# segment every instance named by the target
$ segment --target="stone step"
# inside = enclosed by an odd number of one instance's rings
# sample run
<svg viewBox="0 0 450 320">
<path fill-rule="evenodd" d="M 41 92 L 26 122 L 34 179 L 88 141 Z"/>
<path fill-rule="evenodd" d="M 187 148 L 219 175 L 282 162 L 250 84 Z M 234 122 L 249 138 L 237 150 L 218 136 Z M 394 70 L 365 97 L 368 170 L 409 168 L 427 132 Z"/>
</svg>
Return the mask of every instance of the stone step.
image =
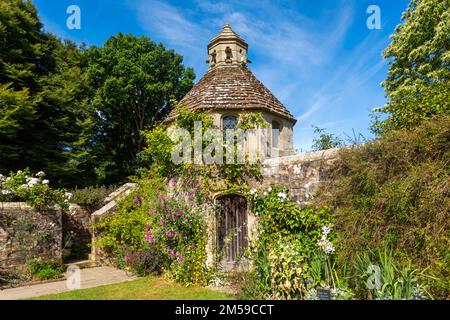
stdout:
<svg viewBox="0 0 450 320">
<path fill-rule="evenodd" d="M 88 268 L 92 268 L 97 266 L 95 261 L 89 260 L 80 260 L 76 261 L 70 261 L 64 264 L 67 266 L 76 266 L 80 268 L 81 269 Z"/>
</svg>

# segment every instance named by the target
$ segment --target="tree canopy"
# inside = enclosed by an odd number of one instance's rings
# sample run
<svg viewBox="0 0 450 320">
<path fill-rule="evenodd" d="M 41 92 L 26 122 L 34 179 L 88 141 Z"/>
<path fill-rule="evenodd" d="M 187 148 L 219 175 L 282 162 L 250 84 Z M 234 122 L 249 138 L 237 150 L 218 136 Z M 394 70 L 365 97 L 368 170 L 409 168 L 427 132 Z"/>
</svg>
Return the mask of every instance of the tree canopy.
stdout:
<svg viewBox="0 0 450 320">
<path fill-rule="evenodd" d="M 120 33 L 116 36 L 110 37 L 103 47 L 93 47 L 88 51 L 89 61 L 88 73 L 91 86 L 94 90 L 93 95 L 93 104 L 96 110 L 96 136 L 97 150 L 101 164 L 97 171 L 107 183 L 111 179 L 119 179 L 131 173 L 135 164 L 136 156 L 144 148 L 144 138 L 141 131 L 145 129 L 150 129 L 166 115 L 172 106 L 171 99 L 181 99 L 192 87 L 195 76 L 192 69 L 184 67 L 182 63 L 183 58 L 172 50 L 166 50 L 162 44 L 156 44 L 146 37 L 137 37 Z"/>
<path fill-rule="evenodd" d="M 392 41 L 384 53 L 384 57 L 388 59 L 390 67 L 387 78 L 382 84 L 385 89 L 388 102 L 380 111 L 388 114 L 388 118 L 384 121 L 377 124 L 378 129 L 395 129 L 414 126 L 424 119 L 429 118 L 436 114 L 449 113 L 450 107 L 450 0 L 412 0 L 402 16 L 403 23 L 397 26 L 396 30 L 392 37 Z"/>
<path fill-rule="evenodd" d="M 0 8 L 0 173 L 27 168 L 33 171 L 45 171 L 54 184 L 67 187 L 119 182 L 133 172 L 136 156 L 143 148 L 144 141 L 141 131 L 152 127 L 165 116 L 171 107 L 170 98 L 179 99 L 193 86 L 194 73 L 192 69 L 183 67 L 181 56 L 146 37 L 137 37 L 119 34 L 110 38 L 103 46 L 86 48 L 69 41 L 62 41 L 44 30 L 32 1 L 14 0 L 1 0 Z"/>
</svg>

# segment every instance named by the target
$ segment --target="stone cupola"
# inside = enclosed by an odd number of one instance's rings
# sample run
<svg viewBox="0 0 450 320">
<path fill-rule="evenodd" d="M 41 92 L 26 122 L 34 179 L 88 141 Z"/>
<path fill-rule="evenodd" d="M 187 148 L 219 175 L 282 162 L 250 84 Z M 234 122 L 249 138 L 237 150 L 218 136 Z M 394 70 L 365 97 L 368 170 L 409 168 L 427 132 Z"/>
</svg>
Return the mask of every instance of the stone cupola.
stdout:
<svg viewBox="0 0 450 320">
<path fill-rule="evenodd" d="M 207 47 L 208 51 L 208 58 L 207 62 L 210 68 L 215 66 L 227 64 L 236 64 L 247 63 L 247 56 L 248 44 L 237 34 L 232 30 L 229 24 L 225 24 L 219 34 L 211 40 Z"/>
</svg>

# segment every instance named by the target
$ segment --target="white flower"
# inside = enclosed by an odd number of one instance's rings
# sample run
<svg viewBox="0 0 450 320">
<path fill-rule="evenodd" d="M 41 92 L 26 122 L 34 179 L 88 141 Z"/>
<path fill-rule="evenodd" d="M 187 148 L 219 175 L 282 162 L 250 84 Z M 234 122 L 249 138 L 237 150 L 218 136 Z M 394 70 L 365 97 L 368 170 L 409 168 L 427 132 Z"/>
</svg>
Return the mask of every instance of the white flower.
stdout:
<svg viewBox="0 0 450 320">
<path fill-rule="evenodd" d="M 330 253 L 335 251 L 335 249 L 332 243 L 324 236 L 322 236 L 322 237 L 318 242 L 318 244 L 326 254 Z"/>
<path fill-rule="evenodd" d="M 46 174 L 42 171 L 39 172 L 35 175 L 38 177 L 44 177 L 45 175 Z"/>
<path fill-rule="evenodd" d="M 23 172 L 24 171 L 21 170 L 17 171 L 17 174 L 22 174 Z"/>
<path fill-rule="evenodd" d="M 272 190 L 272 188 L 270 186 L 268 189 L 268 192 L 271 192 Z"/>
<path fill-rule="evenodd" d="M 325 235 L 325 236 L 329 234 L 331 232 L 332 228 L 331 226 L 324 226 L 320 229 L 322 229 L 323 235 Z"/>
<path fill-rule="evenodd" d="M 287 198 L 287 194 L 283 192 L 279 192 L 278 195 L 278 196 L 281 201 L 285 201 Z"/>
<path fill-rule="evenodd" d="M 70 200 L 72 198 L 73 194 L 69 192 L 66 192 L 65 195 L 64 195 L 67 200 Z"/>
<path fill-rule="evenodd" d="M 256 194 L 257 190 L 254 188 L 253 187 L 250 191 L 251 196 L 252 195 Z"/>
<path fill-rule="evenodd" d="M 12 193 L 11 190 L 7 189 L 6 190 L 2 190 L 2 194 L 5 195 L 11 194 Z"/>
<path fill-rule="evenodd" d="M 38 178 L 30 178 L 28 179 L 27 180 L 27 184 L 29 188 L 31 188 L 38 184 L 39 184 L 39 182 Z"/>
<path fill-rule="evenodd" d="M 11 181 L 11 177 L 7 177 L 6 179 L 6 183 L 7 182 Z"/>
<path fill-rule="evenodd" d="M 266 196 L 269 194 L 266 192 L 264 192 L 263 195 Z"/>
<path fill-rule="evenodd" d="M 43 186 L 44 185 L 48 185 L 49 184 L 49 180 L 46 179 L 42 181 Z"/>
</svg>

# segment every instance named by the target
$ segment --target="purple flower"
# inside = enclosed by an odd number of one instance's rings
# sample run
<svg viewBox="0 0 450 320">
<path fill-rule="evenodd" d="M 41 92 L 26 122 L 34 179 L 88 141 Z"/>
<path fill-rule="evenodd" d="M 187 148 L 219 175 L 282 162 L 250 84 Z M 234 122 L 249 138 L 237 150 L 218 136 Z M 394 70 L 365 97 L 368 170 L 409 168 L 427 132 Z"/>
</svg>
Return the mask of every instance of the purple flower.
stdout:
<svg viewBox="0 0 450 320">
<path fill-rule="evenodd" d="M 156 237 L 152 236 L 151 236 L 149 232 L 146 232 L 145 237 L 146 241 L 150 243 L 155 243 L 156 241 Z"/>
<path fill-rule="evenodd" d="M 154 210 L 150 210 L 149 213 L 150 216 L 154 216 L 156 213 L 156 211 Z"/>
<path fill-rule="evenodd" d="M 124 257 L 125 264 L 126 263 L 128 263 L 129 259 L 128 255 Z"/>
<path fill-rule="evenodd" d="M 195 244 L 193 244 L 191 245 L 192 249 L 194 249 L 198 246 Z"/>
<path fill-rule="evenodd" d="M 134 197 L 133 202 L 134 200 L 134 203 L 138 205 L 139 207 L 141 203 L 138 197 Z"/>
<path fill-rule="evenodd" d="M 181 264 L 183 260 L 182 255 L 180 252 L 176 252 L 178 253 L 176 254 L 178 263 Z"/>
<path fill-rule="evenodd" d="M 175 233 L 171 230 L 170 230 L 166 232 L 167 237 L 169 238 L 173 238 L 175 235 Z"/>
<path fill-rule="evenodd" d="M 183 215 L 184 213 L 184 211 L 183 210 L 179 210 L 177 214 L 177 217 L 179 217 Z"/>
</svg>

